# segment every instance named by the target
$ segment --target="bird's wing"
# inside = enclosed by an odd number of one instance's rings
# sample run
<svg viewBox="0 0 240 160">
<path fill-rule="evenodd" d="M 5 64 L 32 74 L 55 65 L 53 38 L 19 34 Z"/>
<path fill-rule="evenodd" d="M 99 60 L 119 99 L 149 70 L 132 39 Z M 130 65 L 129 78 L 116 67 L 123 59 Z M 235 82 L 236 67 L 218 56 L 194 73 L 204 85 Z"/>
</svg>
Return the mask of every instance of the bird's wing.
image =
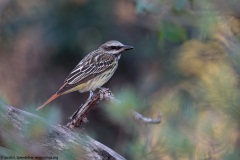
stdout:
<svg viewBox="0 0 240 160">
<path fill-rule="evenodd" d="M 107 54 L 97 54 L 89 56 L 86 57 L 82 60 L 79 63 L 72 71 L 65 80 L 65 82 L 64 86 L 59 89 L 57 93 L 60 94 L 61 94 L 70 89 L 83 83 L 88 81 L 88 80 L 92 79 L 110 68 L 111 68 L 113 64 L 114 66 L 115 56 Z"/>
</svg>

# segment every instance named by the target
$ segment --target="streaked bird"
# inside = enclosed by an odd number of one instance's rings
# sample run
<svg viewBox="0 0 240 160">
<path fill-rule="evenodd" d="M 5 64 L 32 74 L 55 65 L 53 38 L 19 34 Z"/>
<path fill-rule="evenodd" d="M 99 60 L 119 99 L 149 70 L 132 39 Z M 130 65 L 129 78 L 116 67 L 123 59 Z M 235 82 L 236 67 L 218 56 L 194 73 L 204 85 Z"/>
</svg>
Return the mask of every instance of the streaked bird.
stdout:
<svg viewBox="0 0 240 160">
<path fill-rule="evenodd" d="M 57 92 L 53 95 L 41 106 L 37 108 L 37 110 L 41 109 L 51 102 L 52 101 L 57 98 L 61 95 L 76 91 L 78 91 L 82 93 L 85 92 L 89 91 L 93 91 L 100 87 L 104 84 L 111 78 L 118 66 L 118 60 L 120 59 L 121 55 L 122 52 L 128 50 L 133 49 L 133 47 L 132 46 L 124 45 L 121 43 L 115 40 L 111 40 L 103 44 L 96 50 L 91 52 L 81 60 L 78 64 L 72 71 L 65 80 L 64 83 Z"/>
</svg>

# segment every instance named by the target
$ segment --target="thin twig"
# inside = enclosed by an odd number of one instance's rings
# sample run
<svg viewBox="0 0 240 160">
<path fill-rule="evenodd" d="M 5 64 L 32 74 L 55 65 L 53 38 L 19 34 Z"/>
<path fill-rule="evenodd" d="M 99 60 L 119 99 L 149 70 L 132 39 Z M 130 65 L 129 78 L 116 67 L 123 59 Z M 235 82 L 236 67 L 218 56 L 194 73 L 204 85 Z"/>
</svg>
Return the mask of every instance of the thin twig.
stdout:
<svg viewBox="0 0 240 160">
<path fill-rule="evenodd" d="M 132 113 L 135 119 L 141 122 L 146 123 L 155 124 L 159 124 L 161 121 L 162 114 L 160 113 L 158 113 L 158 117 L 156 119 L 148 118 L 150 117 L 145 117 L 139 113 L 135 111 L 132 111 Z"/>
</svg>

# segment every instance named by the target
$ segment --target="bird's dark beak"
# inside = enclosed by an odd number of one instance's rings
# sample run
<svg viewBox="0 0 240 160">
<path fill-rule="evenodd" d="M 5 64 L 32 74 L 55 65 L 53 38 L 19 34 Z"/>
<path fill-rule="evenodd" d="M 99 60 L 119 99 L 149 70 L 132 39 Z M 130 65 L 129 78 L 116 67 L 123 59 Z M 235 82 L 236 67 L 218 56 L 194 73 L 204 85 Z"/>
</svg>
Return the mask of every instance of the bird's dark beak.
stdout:
<svg viewBox="0 0 240 160">
<path fill-rule="evenodd" d="M 123 46 L 124 50 L 130 50 L 134 48 L 134 47 L 126 45 Z"/>
</svg>

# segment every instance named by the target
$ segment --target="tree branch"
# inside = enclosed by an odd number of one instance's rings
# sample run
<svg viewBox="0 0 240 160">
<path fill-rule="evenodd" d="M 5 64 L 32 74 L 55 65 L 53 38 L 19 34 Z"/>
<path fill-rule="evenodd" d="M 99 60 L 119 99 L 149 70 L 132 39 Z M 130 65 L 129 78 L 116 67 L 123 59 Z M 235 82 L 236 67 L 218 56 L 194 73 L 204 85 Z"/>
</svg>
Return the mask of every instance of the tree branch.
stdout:
<svg viewBox="0 0 240 160">
<path fill-rule="evenodd" d="M 90 96 L 79 108 L 70 118 L 71 120 L 66 126 L 62 126 L 54 124 L 51 124 L 44 119 L 38 116 L 18 109 L 10 106 L 4 105 L 2 108 L 0 105 L 0 145 L 3 147 L 13 149 L 11 144 L 16 143 L 26 150 L 27 152 L 33 155 L 43 156 L 48 156 L 61 155 L 61 158 L 68 159 L 67 155 L 73 152 L 78 155 L 78 159 L 97 160 L 113 159 L 120 160 L 124 160 L 124 158 L 109 148 L 98 142 L 88 136 L 81 130 L 80 131 L 80 126 L 86 121 L 86 117 L 88 113 L 91 108 L 102 100 L 106 100 L 115 103 L 122 103 L 117 100 L 109 89 L 105 88 L 100 88 L 98 92 Z M 161 114 L 155 119 L 148 118 L 143 116 L 139 113 L 135 111 L 132 111 L 133 117 L 137 120 L 144 123 L 156 124 L 160 123 L 161 119 Z M 1 150 L 0 153 L 1 156 Z"/>
<path fill-rule="evenodd" d="M 122 103 L 118 100 L 117 100 L 110 90 L 107 88 L 100 88 L 98 92 L 90 94 L 89 98 L 80 106 L 78 110 L 74 112 L 74 114 L 68 119 L 71 119 L 71 121 L 65 126 L 72 129 L 79 127 L 85 122 L 87 122 L 87 118 L 86 117 L 89 111 L 94 105 L 98 104 L 101 100 L 105 100 L 109 101 L 113 103 Z M 159 113 L 157 118 L 155 119 L 154 119 L 147 117 L 142 116 L 141 114 L 135 111 L 132 111 L 133 117 L 137 120 L 144 123 L 153 124 L 159 124 L 161 121 L 161 113 Z"/>
<path fill-rule="evenodd" d="M 102 100 L 106 100 L 108 101 L 115 102 L 117 101 L 111 91 L 107 88 L 100 88 L 98 92 L 90 94 L 89 98 L 80 106 L 78 110 L 74 112 L 74 114 L 68 119 L 71 119 L 71 123 L 70 121 L 66 126 L 69 128 L 73 129 L 73 128 L 81 126 L 83 123 L 87 121 L 87 119 L 86 117 L 90 109 L 97 104 Z"/>
<path fill-rule="evenodd" d="M 66 127 L 61 126 L 57 126 L 48 122 L 44 119 L 38 116 L 18 109 L 7 105 L 3 105 L 2 108 L 0 105 L 0 137 L 1 143 L 14 152 L 14 145 L 20 146 L 26 150 L 28 154 L 45 157 L 48 156 L 60 156 L 59 159 L 69 159 L 68 155 L 74 153 L 78 155 L 78 159 L 89 160 L 124 160 L 124 158 L 109 148 L 98 142 L 86 135 L 83 131 L 79 130 L 79 132 L 74 132 L 70 129 Z M 2 153 L 0 150 L 0 156 Z"/>
</svg>

